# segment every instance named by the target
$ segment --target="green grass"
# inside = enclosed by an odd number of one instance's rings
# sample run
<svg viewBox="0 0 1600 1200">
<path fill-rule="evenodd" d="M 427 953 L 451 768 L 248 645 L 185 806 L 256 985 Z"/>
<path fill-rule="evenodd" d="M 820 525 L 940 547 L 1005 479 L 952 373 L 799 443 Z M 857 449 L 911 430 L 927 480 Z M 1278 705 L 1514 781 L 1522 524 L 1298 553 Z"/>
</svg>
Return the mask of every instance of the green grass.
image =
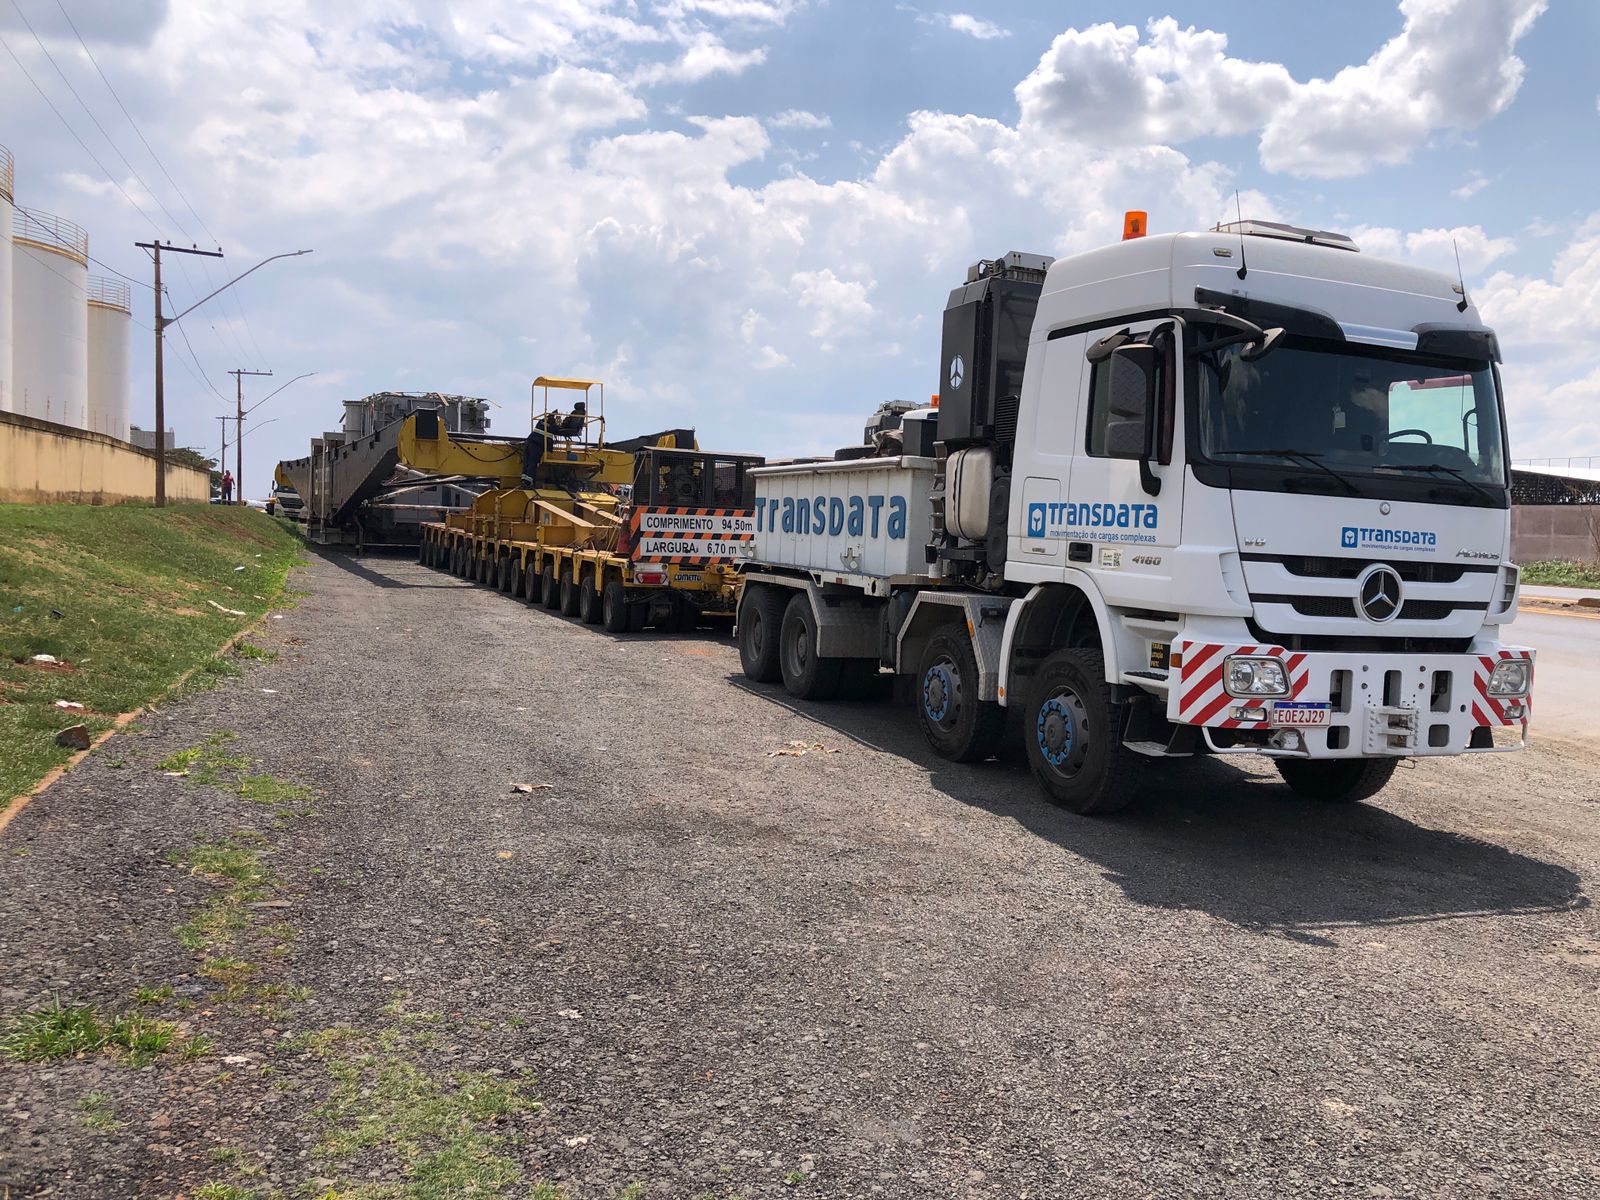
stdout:
<svg viewBox="0 0 1600 1200">
<path fill-rule="evenodd" d="M 286 1051 L 318 1059 L 327 1075 L 327 1099 L 306 1118 L 318 1125 L 318 1139 L 312 1151 L 318 1175 L 333 1176 L 347 1169 L 369 1173 L 376 1167 L 401 1179 L 398 1184 L 337 1183 L 327 1194 L 346 1200 L 431 1200 L 529 1195 L 521 1166 L 509 1152 L 518 1139 L 514 1124 L 517 1115 L 541 1108 L 528 1080 L 484 1073 L 431 1071 L 422 1060 L 416 1021 L 429 1025 L 436 1014 L 408 1012 L 400 996 L 383 1010 L 392 1022 L 370 1032 L 341 1025 L 304 1033 L 282 1043 Z M 533 1200 L 567 1200 L 565 1191 L 537 1184 L 531 1194 Z"/>
<path fill-rule="evenodd" d="M 1523 583 L 1538 586 L 1554 586 L 1584 588 L 1600 588 L 1600 565 L 1579 563 L 1567 560 L 1545 560 L 1521 565 L 1521 578 Z"/>
<path fill-rule="evenodd" d="M 0 505 L 0 803 L 23 792 L 72 753 L 53 742 L 58 730 L 81 721 L 95 734 L 109 727 L 113 717 L 164 696 L 183 672 L 205 665 L 200 677 L 212 680 L 238 667 L 216 656 L 219 646 L 271 606 L 281 593 L 287 570 L 300 557 L 300 543 L 283 525 L 248 510 L 215 506 L 139 507 Z M 39 668 L 30 659 L 41 652 L 62 660 L 62 668 Z M 53 707 L 58 698 L 85 704 L 86 712 L 67 712 Z M 240 618 L 218 611 L 212 603 L 245 613 Z"/>
<path fill-rule="evenodd" d="M 100 1131 L 114 1131 L 123 1127 L 124 1123 L 118 1115 L 113 1099 L 109 1094 L 97 1091 L 87 1094 L 78 1106 L 84 1125 L 88 1128 Z"/>
<path fill-rule="evenodd" d="M 133 1066 L 141 1066 L 170 1051 L 184 1049 L 187 1043 L 174 1023 L 150 1018 L 137 1012 L 104 1016 L 91 1004 L 64 1004 L 58 999 L 14 1017 L 0 1036 L 0 1057 L 17 1062 L 41 1062 L 77 1057 L 104 1050 Z"/>
</svg>

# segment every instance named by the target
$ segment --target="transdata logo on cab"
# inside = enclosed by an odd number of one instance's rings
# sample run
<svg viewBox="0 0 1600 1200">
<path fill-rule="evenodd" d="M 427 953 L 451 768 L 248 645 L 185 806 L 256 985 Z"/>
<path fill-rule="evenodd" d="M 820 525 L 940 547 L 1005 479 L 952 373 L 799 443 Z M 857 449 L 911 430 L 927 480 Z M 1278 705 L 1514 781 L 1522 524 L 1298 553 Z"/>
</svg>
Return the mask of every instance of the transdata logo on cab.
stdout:
<svg viewBox="0 0 1600 1200">
<path fill-rule="evenodd" d="M 1434 549 L 1437 545 L 1437 535 L 1433 531 L 1358 527 L 1341 527 L 1341 549 L 1374 549 L 1412 551 Z"/>
<path fill-rule="evenodd" d="M 1072 502 L 1068 503 L 1029 503 L 1027 519 L 1027 537 L 1044 538 L 1053 535 L 1060 537 L 1068 530 L 1156 530 L 1160 514 L 1156 505 L 1103 502 Z M 1116 535 L 1109 538 L 1098 538 L 1093 534 L 1086 534 L 1088 540 L 1154 541 L 1153 535 L 1143 534 Z"/>
</svg>

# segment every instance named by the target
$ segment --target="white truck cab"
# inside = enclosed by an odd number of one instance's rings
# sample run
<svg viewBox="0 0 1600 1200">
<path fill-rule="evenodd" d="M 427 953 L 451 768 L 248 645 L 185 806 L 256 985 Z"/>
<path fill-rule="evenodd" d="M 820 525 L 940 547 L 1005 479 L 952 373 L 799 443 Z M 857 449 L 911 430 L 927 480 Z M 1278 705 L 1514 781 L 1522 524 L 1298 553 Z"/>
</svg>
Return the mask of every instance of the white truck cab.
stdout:
<svg viewBox="0 0 1600 1200">
<path fill-rule="evenodd" d="M 881 666 L 912 677 L 920 722 L 939 754 L 972 761 L 993 753 L 1015 709 L 1035 774 L 1052 798 L 1078 812 L 1110 812 L 1133 799 L 1147 758 L 1215 753 L 1269 755 L 1295 790 L 1332 801 L 1373 795 L 1403 758 L 1520 749 L 1526 735 L 1534 655 L 1499 639 L 1516 610 L 1518 572 L 1509 560 L 1509 476 L 1496 342 L 1456 279 L 1363 255 L 1341 235 L 1245 221 L 1206 232 L 1136 238 L 1060 261 L 1016 253 L 974 265 L 945 308 L 939 408 L 905 414 L 900 456 L 757 470 L 757 533 L 739 613 L 746 672 L 816 699 Z M 856 502 L 904 511 L 898 539 L 849 520 Z"/>
</svg>

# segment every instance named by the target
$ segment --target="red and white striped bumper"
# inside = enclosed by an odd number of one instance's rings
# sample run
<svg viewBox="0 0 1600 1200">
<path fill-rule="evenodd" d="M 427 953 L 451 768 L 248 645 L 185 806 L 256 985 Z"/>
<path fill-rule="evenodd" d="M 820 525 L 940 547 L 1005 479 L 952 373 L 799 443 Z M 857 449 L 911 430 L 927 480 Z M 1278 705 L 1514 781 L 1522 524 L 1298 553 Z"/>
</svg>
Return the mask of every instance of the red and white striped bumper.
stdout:
<svg viewBox="0 0 1600 1200">
<path fill-rule="evenodd" d="M 1298 753 L 1316 757 L 1447 755 L 1491 748 L 1472 744 L 1475 730 L 1519 727 L 1524 740 L 1531 711 L 1531 695 L 1515 698 L 1490 697 L 1487 688 L 1495 663 L 1503 659 L 1527 658 L 1532 673 L 1533 650 L 1507 646 L 1490 653 L 1447 655 L 1398 655 L 1290 651 L 1275 645 L 1178 640 L 1171 648 L 1178 663 L 1168 678 L 1176 682 L 1168 691 L 1167 718 L 1175 723 L 1215 730 L 1260 731 L 1278 727 L 1272 713 L 1279 702 L 1329 706 L 1325 724 L 1301 729 L 1303 746 Z M 1241 655 L 1281 659 L 1289 684 L 1288 696 L 1235 698 L 1225 690 L 1226 659 Z"/>
</svg>

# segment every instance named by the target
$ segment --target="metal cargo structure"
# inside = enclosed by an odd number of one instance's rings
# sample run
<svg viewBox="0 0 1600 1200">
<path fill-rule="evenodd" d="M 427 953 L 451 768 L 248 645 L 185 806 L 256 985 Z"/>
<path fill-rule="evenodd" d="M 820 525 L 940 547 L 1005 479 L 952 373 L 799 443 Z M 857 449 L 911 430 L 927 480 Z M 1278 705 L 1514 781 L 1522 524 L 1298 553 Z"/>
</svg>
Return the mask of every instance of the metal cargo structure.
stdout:
<svg viewBox="0 0 1600 1200">
<path fill-rule="evenodd" d="M 87 344 L 87 387 L 86 428 L 124 441 L 128 439 L 131 402 L 130 357 L 131 318 L 129 286 L 124 282 L 94 276 L 88 281 Z"/>
<path fill-rule="evenodd" d="M 22 208 L 14 208 L 12 233 L 13 377 L 16 396 L 15 410 L 32 417 L 81 428 L 85 426 L 87 402 L 88 343 L 87 233 L 71 221 Z"/>
</svg>

